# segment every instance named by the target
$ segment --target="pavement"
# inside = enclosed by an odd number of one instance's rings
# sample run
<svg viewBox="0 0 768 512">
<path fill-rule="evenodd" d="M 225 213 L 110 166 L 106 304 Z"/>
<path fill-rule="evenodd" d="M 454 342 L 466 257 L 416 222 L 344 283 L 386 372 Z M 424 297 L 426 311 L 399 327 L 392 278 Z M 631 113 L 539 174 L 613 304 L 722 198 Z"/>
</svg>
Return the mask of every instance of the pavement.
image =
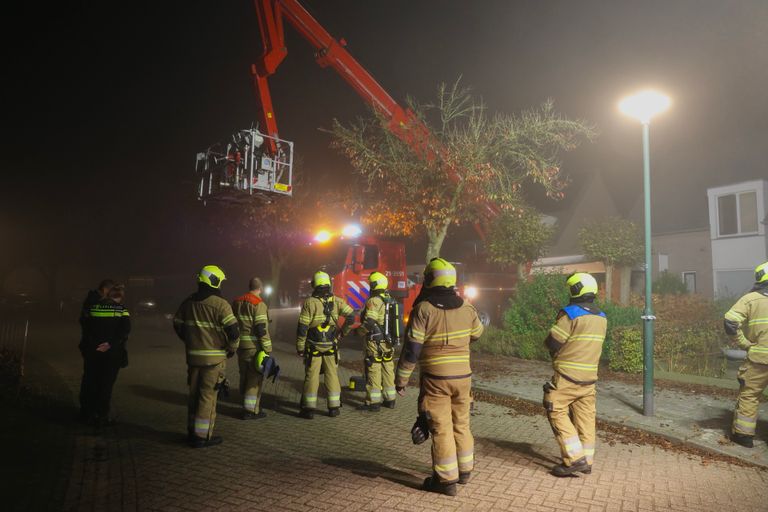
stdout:
<svg viewBox="0 0 768 512">
<path fill-rule="evenodd" d="M 267 384 L 262 404 L 269 417 L 251 422 L 241 421 L 238 393 L 220 403 L 215 433 L 225 438 L 220 446 L 193 451 L 185 445 L 186 371 L 182 345 L 173 334 L 168 321 L 159 317 L 134 317 L 135 328 L 129 342 L 130 366 L 120 373 L 113 395 L 113 409 L 120 423 L 101 432 L 71 423 L 59 423 L 57 430 L 70 436 L 65 467 L 58 479 L 44 472 L 29 476 L 30 485 L 11 493 L 11 510 L 41 510 L 28 495 L 33 486 L 62 488 L 60 510 L 295 510 L 426 510 L 638 511 L 720 511 L 728 508 L 747 511 L 768 511 L 768 472 L 761 467 L 708 459 L 677 450 L 667 450 L 655 445 L 620 441 L 599 434 L 593 474 L 558 480 L 547 472 L 557 461 L 558 449 L 544 415 L 517 415 L 514 410 L 494 403 L 476 402 L 472 420 L 477 462 L 472 481 L 451 498 L 418 490 L 430 470 L 430 443 L 414 447 L 408 434 L 416 415 L 416 390 L 411 388 L 395 409 L 372 413 L 354 410 L 363 395 L 344 391 L 342 414 L 337 419 L 318 415 L 312 422 L 297 417 L 303 372 L 302 361 L 295 356 L 292 340 L 298 310 L 274 310 L 273 339 L 283 374 L 277 385 Z M 46 365 L 74 406 L 82 367 L 76 348 L 78 333 L 75 323 L 64 326 L 33 326 L 30 339 L 31 364 Z M 540 400 L 541 384 L 547 376 L 532 371 L 475 383 L 480 388 Z M 616 384 L 602 384 L 598 400 L 602 414 L 614 414 L 608 395 L 626 402 L 625 411 L 637 406 L 638 396 Z M 351 339 L 341 355 L 347 361 L 361 360 L 361 353 Z M 679 424 L 658 398 L 659 414 Z M 228 364 L 229 381 L 237 382 L 236 365 Z M 341 367 L 340 377 L 344 383 L 354 371 Z M 679 418 L 696 406 L 680 404 Z"/>
</svg>

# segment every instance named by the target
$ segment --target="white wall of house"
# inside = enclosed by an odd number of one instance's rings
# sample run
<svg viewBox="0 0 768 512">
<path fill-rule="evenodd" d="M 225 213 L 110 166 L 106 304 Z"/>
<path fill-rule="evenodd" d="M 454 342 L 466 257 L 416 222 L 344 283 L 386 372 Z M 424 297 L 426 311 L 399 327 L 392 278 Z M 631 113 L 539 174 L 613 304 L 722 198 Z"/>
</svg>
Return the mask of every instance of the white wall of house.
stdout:
<svg viewBox="0 0 768 512">
<path fill-rule="evenodd" d="M 738 295 L 749 289 L 754 281 L 754 267 L 768 259 L 768 236 L 766 232 L 766 199 L 768 195 L 768 180 L 755 180 L 746 182 L 711 188 L 707 190 L 708 199 L 715 296 L 720 297 Z"/>
</svg>

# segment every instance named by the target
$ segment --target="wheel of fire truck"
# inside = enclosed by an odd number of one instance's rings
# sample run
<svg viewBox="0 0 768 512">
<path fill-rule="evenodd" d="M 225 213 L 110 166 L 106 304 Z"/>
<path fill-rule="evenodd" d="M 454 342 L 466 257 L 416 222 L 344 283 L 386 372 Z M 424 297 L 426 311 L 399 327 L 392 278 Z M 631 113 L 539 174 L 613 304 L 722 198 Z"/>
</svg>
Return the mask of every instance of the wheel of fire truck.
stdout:
<svg viewBox="0 0 768 512">
<path fill-rule="evenodd" d="M 269 203 L 277 196 L 292 196 L 293 146 L 292 142 L 262 134 L 255 127 L 235 132 L 227 141 L 214 144 L 202 152 L 197 153 L 195 170 L 198 175 L 198 199 L 205 201 L 217 201 L 237 204 L 252 201 L 254 197 Z"/>
</svg>

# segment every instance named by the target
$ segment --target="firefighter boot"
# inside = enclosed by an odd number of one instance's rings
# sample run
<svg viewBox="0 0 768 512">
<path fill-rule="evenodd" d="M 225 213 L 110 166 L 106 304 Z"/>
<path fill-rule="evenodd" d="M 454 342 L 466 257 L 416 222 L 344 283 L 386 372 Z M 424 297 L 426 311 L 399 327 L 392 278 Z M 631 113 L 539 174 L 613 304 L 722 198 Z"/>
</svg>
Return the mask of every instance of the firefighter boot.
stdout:
<svg viewBox="0 0 768 512">
<path fill-rule="evenodd" d="M 334 407 L 336 408 L 329 408 L 328 416 L 331 417 L 336 417 L 340 415 L 340 408 L 338 407 Z"/>
<path fill-rule="evenodd" d="M 396 401 L 394 400 L 384 400 L 382 405 L 385 407 L 392 409 L 396 408 L 395 407 Z"/>
<path fill-rule="evenodd" d="M 737 433 L 732 433 L 730 439 L 735 443 L 744 447 L 751 448 L 754 446 L 753 441 L 753 436 Z"/>
<path fill-rule="evenodd" d="M 299 417 L 310 420 L 314 418 L 314 411 L 313 409 L 305 408 L 301 408 L 300 412 L 299 413 Z"/>
<path fill-rule="evenodd" d="M 562 463 L 554 467 L 551 472 L 552 476 L 563 477 L 568 476 L 578 472 L 582 472 L 584 473 L 591 472 L 591 467 L 587 462 L 585 456 L 575 461 L 569 467 Z"/>
<path fill-rule="evenodd" d="M 247 411 L 247 410 L 243 412 L 242 417 L 243 420 L 252 420 L 265 418 L 267 415 L 263 410 L 259 410 L 259 412 L 257 413 L 250 411 Z"/>
<path fill-rule="evenodd" d="M 213 436 L 209 439 L 206 439 L 197 437 L 190 442 L 190 448 L 203 448 L 218 445 L 223 442 L 223 438 L 220 436 Z"/>
<path fill-rule="evenodd" d="M 437 476 L 433 474 L 432 476 L 425 479 L 423 483 L 422 489 L 426 491 L 440 493 L 449 496 L 457 496 L 457 488 L 456 483 L 445 484 L 440 482 Z"/>
<path fill-rule="evenodd" d="M 471 477 L 471 472 L 467 471 L 468 472 L 461 472 L 460 470 L 459 475 L 459 479 L 458 483 L 463 485 L 466 484 L 470 481 Z"/>
</svg>

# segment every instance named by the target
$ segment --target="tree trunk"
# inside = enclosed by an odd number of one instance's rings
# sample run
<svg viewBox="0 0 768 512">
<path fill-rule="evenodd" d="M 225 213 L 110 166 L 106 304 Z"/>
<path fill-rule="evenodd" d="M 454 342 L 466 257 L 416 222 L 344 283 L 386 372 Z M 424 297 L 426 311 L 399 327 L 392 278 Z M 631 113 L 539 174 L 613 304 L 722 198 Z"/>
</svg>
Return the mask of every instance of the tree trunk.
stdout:
<svg viewBox="0 0 768 512">
<path fill-rule="evenodd" d="M 451 221 L 448 218 L 443 225 L 435 229 L 429 228 L 427 230 L 428 245 L 426 255 L 426 264 L 433 258 L 439 257 L 441 249 L 447 233 L 447 231 Z"/>
<path fill-rule="evenodd" d="M 612 302 L 613 275 L 613 271 L 614 269 L 613 265 L 607 264 L 606 262 L 605 266 L 606 274 L 605 297 L 605 301 L 608 303 Z"/>
<path fill-rule="evenodd" d="M 273 308 L 276 302 L 275 296 L 279 298 L 281 294 L 279 284 L 280 286 L 281 275 L 284 262 L 281 254 L 270 254 L 270 263 L 271 269 L 270 284 L 272 287 L 273 292 L 267 299 L 268 306 Z"/>
<path fill-rule="evenodd" d="M 631 266 L 621 266 L 620 269 L 620 292 L 619 303 L 623 306 L 629 306 L 632 268 Z"/>
</svg>

